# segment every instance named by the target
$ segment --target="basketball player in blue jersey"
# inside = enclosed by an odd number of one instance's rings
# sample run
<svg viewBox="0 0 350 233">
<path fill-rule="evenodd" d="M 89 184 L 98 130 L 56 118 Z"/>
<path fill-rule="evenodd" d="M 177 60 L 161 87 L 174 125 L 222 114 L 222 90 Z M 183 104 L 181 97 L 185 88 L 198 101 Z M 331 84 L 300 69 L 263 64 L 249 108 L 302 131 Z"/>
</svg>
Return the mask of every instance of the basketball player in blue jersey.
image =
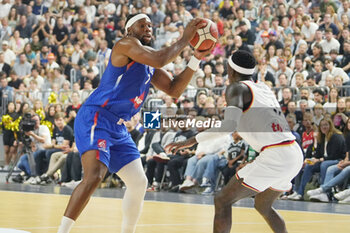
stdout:
<svg viewBox="0 0 350 233">
<path fill-rule="evenodd" d="M 124 182 L 126 186 L 122 207 L 123 217 L 121 233 L 135 233 L 136 224 L 141 212 L 147 184 L 147 180 L 141 162 L 139 152 L 123 122 L 128 121 L 139 111 L 146 97 L 151 84 L 171 96 L 176 98 L 180 96 L 187 86 L 199 64 L 202 58 L 211 52 L 212 48 L 204 52 L 195 51 L 185 70 L 173 79 L 169 75 L 162 67 L 174 60 L 189 43 L 198 29 L 206 25 L 202 18 L 193 19 L 186 27 L 182 37 L 172 46 L 157 51 L 149 47 L 152 37 L 152 25 L 148 16 L 144 14 L 136 14 L 128 17 L 125 28 L 126 36 L 117 42 L 113 47 L 109 61 L 98 88 L 88 98 L 79 111 L 75 121 L 75 130 L 76 144 L 81 156 L 84 175 L 82 182 L 75 188 L 64 214 L 58 233 L 68 233 L 76 220 L 88 202 L 92 194 L 104 177 L 108 169 L 112 173 L 116 173 Z"/>
<path fill-rule="evenodd" d="M 297 175 L 303 164 L 303 155 L 301 149 L 295 141 L 295 137 L 290 131 L 279 104 L 270 88 L 262 82 L 256 83 L 251 80 L 256 64 L 254 57 L 249 52 L 238 50 L 228 60 L 228 76 L 230 83 L 225 92 L 227 105 L 222 123 L 221 128 L 212 128 L 198 134 L 194 137 L 182 142 L 169 144 L 166 148 L 168 152 L 186 148 L 202 142 L 208 143 L 215 138 L 225 136 L 231 132 L 237 131 L 250 146 L 261 154 L 253 162 L 243 167 L 215 197 L 214 233 L 229 233 L 232 225 L 232 204 L 243 198 L 255 196 L 255 208 L 264 218 L 274 232 L 281 233 L 287 233 L 285 222 L 271 205 L 282 193 L 291 189 L 291 180 Z"/>
</svg>

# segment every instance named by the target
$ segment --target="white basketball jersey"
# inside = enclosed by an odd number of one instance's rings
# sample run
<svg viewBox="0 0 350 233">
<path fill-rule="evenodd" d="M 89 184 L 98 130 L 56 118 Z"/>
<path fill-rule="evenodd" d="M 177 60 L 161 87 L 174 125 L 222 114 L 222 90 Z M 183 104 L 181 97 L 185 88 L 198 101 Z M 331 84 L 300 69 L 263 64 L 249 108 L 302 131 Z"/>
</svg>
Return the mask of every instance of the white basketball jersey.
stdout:
<svg viewBox="0 0 350 233">
<path fill-rule="evenodd" d="M 257 151 L 260 152 L 263 147 L 280 143 L 286 141 L 295 140 L 295 136 L 291 133 L 285 117 L 275 96 L 268 86 L 263 83 L 264 82 L 255 83 L 251 81 L 241 81 L 250 88 L 252 95 L 252 102 L 248 109 L 245 110 L 242 115 L 238 125 L 237 130 L 243 139 Z"/>
</svg>

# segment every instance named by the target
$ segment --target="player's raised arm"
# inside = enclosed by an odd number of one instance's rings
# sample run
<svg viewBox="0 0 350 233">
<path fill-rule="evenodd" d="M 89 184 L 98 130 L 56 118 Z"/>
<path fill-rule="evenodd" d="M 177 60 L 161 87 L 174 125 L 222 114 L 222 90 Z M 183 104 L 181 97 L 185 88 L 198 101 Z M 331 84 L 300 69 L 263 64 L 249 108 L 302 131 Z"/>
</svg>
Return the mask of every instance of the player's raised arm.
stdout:
<svg viewBox="0 0 350 233">
<path fill-rule="evenodd" d="M 205 56 L 210 53 L 215 46 L 215 43 L 211 48 L 206 51 L 200 52 L 196 49 L 194 54 L 191 58 L 187 66 L 180 74 L 173 78 L 169 74 L 169 73 L 162 69 L 156 69 L 151 82 L 156 88 L 164 92 L 170 96 L 175 98 L 179 98 L 186 88 L 188 84 L 191 80 L 194 73 L 198 67 L 201 59 Z"/>
<path fill-rule="evenodd" d="M 228 105 L 225 109 L 224 118 L 221 123 L 221 127 L 217 128 L 211 128 L 200 133 L 195 136 L 197 143 L 213 140 L 219 137 L 223 137 L 235 131 L 236 131 L 238 125 L 243 112 L 243 106 L 248 103 L 252 100 L 250 91 L 246 85 L 239 83 L 233 83 L 227 88 L 226 93 L 226 100 Z"/>
<path fill-rule="evenodd" d="M 206 19 L 207 23 L 206 27 L 202 29 L 201 35 L 197 34 L 190 42 L 195 49 L 194 54 L 189 61 L 186 68 L 178 75 L 172 79 L 167 72 L 161 69 L 156 70 L 152 79 L 152 83 L 156 88 L 161 90 L 172 97 L 177 98 L 181 95 L 186 88 L 192 77 L 194 73 L 197 69 L 202 58 L 211 52 L 214 48 L 218 37 L 218 33 L 216 25 L 210 20 Z"/>
<path fill-rule="evenodd" d="M 213 141 L 218 138 L 224 137 L 233 132 L 237 129 L 238 124 L 242 114 L 242 108 L 233 105 L 226 107 L 225 111 L 224 118 L 221 123 L 221 127 L 217 128 L 212 128 L 208 129 L 185 141 L 180 142 L 172 143 L 166 146 L 167 153 L 176 153 L 178 150 L 190 147 L 198 143 L 207 142 Z M 231 100 L 239 102 L 241 97 L 242 91 L 240 95 L 239 93 L 235 98 L 238 100 Z"/>
<path fill-rule="evenodd" d="M 182 38 L 172 45 L 172 46 L 158 50 L 155 50 L 149 46 L 152 38 L 152 25 L 147 15 L 142 14 L 138 14 L 128 20 L 125 28 L 127 36 L 117 42 L 112 52 L 112 65 L 120 67 L 126 65 L 132 60 L 133 61 L 151 66 L 155 68 L 160 68 L 174 60 L 189 43 L 189 42 L 194 36 L 197 30 L 198 29 L 206 25 L 206 22 L 199 18 L 194 19 L 190 22 L 189 22 L 184 31 Z"/>
<path fill-rule="evenodd" d="M 249 63 L 247 60 L 247 67 L 242 67 L 235 63 L 239 63 L 236 61 L 241 59 L 237 52 L 228 59 L 228 76 L 230 84 L 227 88 L 225 93 L 226 97 L 227 107 L 225 110 L 224 118 L 220 128 L 211 128 L 203 132 L 199 133 L 196 137 L 196 141 L 199 142 L 208 141 L 218 137 L 226 136 L 228 134 L 236 130 L 241 118 L 243 112 L 244 106 L 250 105 L 253 100 L 252 94 L 249 88 L 244 84 L 240 82 L 242 74 L 246 75 L 246 77 L 250 79 L 251 75 L 254 73 L 255 67 L 255 61 Z"/>
<path fill-rule="evenodd" d="M 249 68 L 244 68 L 239 66 L 232 61 L 232 55 L 228 60 L 229 67 L 228 70 L 228 75 L 230 84 L 227 88 L 225 93 L 226 97 L 227 106 L 225 110 L 224 118 L 221 123 L 221 127 L 217 128 L 211 128 L 202 132 L 198 134 L 194 137 L 180 143 L 174 143 L 170 144 L 165 148 L 169 152 L 176 152 L 177 150 L 189 147 L 197 143 L 204 142 L 209 142 L 219 137 L 223 137 L 235 131 L 236 130 L 242 115 L 244 106 L 246 106 L 250 104 L 252 100 L 252 94 L 250 90 L 247 86 L 240 82 L 240 76 L 237 70 L 248 75 L 252 75 L 254 71 L 255 64 L 249 64 L 253 67 Z"/>
</svg>

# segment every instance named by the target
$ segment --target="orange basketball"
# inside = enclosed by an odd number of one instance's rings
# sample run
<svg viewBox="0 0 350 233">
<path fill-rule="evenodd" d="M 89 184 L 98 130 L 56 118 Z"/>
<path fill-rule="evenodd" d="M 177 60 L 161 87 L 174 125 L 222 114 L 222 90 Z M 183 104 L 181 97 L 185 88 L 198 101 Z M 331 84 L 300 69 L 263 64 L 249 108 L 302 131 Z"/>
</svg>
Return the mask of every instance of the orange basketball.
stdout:
<svg viewBox="0 0 350 233">
<path fill-rule="evenodd" d="M 207 23 L 207 25 L 197 30 L 197 32 L 193 39 L 190 42 L 191 46 L 195 49 L 201 51 L 208 50 L 217 41 L 218 37 L 218 31 L 217 27 L 215 23 L 208 19 L 204 19 Z"/>
</svg>

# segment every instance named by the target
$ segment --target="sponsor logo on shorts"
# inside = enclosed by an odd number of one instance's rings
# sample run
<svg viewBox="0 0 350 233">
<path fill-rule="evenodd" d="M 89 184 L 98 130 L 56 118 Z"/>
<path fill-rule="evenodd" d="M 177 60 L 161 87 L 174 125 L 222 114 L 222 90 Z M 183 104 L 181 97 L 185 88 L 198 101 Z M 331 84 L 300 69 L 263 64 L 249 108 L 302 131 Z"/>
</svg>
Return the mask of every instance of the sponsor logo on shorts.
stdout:
<svg viewBox="0 0 350 233">
<path fill-rule="evenodd" d="M 98 150 L 105 152 L 107 152 L 107 145 L 106 140 L 102 139 L 98 139 Z"/>
</svg>

